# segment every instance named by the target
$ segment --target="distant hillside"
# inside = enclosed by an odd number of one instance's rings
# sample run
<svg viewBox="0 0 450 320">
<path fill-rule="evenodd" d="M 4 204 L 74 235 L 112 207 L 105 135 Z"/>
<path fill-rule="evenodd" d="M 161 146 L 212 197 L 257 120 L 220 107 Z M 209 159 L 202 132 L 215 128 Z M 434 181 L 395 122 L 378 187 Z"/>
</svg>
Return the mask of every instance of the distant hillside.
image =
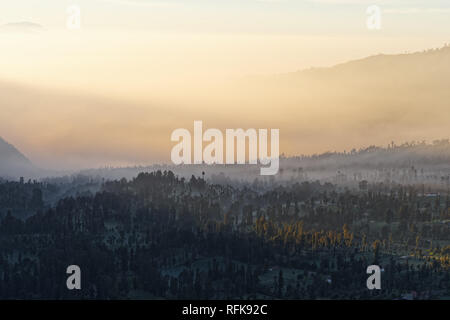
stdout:
<svg viewBox="0 0 450 320">
<path fill-rule="evenodd" d="M 19 151 L 12 145 L 0 138 L 0 177 L 15 178 L 22 176 L 27 177 L 36 175 L 37 169 L 33 165 L 29 159 L 28 159 Z"/>
<path fill-rule="evenodd" d="M 381 78 L 390 82 L 393 80 L 401 80 L 407 82 L 427 82 L 431 80 L 436 80 L 436 75 L 450 72 L 450 46 L 445 46 L 441 48 L 426 50 L 420 52 L 388 55 L 382 54 L 371 56 L 361 59 L 339 64 L 329 68 L 312 68 L 283 75 L 292 80 L 294 76 L 298 79 L 303 77 L 310 78 L 307 80 L 318 79 L 325 77 L 333 79 L 340 78 L 344 76 L 351 76 L 351 80 L 359 82 L 363 80 L 378 80 Z M 386 77 L 396 75 L 394 79 Z M 416 77 L 412 78 L 408 75 L 415 75 Z"/>
<path fill-rule="evenodd" d="M 448 99 L 450 95 L 448 88 L 450 77 L 450 45 L 442 48 L 413 53 L 390 55 L 381 54 L 340 64 L 329 68 L 312 68 L 292 73 L 282 74 L 270 79 L 270 83 L 276 88 L 293 89 L 297 93 L 290 97 L 299 97 L 316 98 L 322 102 L 331 99 L 337 104 L 342 100 L 348 102 L 358 102 L 358 108 L 364 107 L 364 103 L 372 105 L 384 102 L 381 108 L 388 106 L 392 109 L 399 110 L 399 106 L 405 102 L 409 103 L 409 110 L 416 107 L 432 107 L 431 112 L 443 104 L 448 107 Z M 427 101 L 427 105 L 422 104 Z M 445 107 L 445 111 L 450 109 Z"/>
<path fill-rule="evenodd" d="M 390 141 L 408 141 L 433 140 L 448 136 L 450 124 L 450 46 L 414 53 L 390 55 L 381 54 L 325 68 L 315 68 L 289 73 L 257 78 L 246 79 L 249 89 L 245 94 L 251 97 L 253 110 L 274 110 L 266 123 L 273 127 L 277 125 L 283 128 L 284 143 L 290 146 L 285 151 L 290 154 L 309 153 L 321 153 L 327 150 L 334 151 L 347 149 L 351 146 L 359 147 L 384 144 Z M 247 100 L 235 98 L 234 105 L 247 104 Z"/>
</svg>

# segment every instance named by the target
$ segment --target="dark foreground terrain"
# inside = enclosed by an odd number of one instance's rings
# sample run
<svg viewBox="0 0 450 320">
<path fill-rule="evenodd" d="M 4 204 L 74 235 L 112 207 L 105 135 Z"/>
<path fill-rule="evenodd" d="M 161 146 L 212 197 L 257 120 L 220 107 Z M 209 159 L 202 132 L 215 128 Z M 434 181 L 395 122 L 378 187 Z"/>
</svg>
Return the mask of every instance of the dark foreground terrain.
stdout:
<svg viewBox="0 0 450 320">
<path fill-rule="evenodd" d="M 223 299 L 227 298 L 264 299 L 450 299 L 450 200 L 448 195 L 426 192 L 423 187 L 393 183 L 389 184 L 362 181 L 356 189 L 342 188 L 330 183 L 295 181 L 281 184 L 256 182 L 246 185 L 211 184 L 201 177 L 179 178 L 170 171 L 158 172 L 142 173 L 132 180 L 104 181 L 96 185 L 93 181 L 13 182 L 0 182 L 0 299 Z M 381 290 L 368 290 L 366 267 L 374 263 L 382 267 Z M 80 265 L 82 277 L 82 290 L 71 290 L 66 288 L 67 266 Z"/>
</svg>

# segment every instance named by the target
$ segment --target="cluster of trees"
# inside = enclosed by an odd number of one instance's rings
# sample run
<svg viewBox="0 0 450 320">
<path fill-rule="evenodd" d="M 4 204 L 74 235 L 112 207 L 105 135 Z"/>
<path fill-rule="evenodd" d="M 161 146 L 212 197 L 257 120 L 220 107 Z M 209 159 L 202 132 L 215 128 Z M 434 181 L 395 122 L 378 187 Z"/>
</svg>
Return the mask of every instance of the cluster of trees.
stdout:
<svg viewBox="0 0 450 320">
<path fill-rule="evenodd" d="M 29 181 L 25 183 L 22 178 L 19 182 L 0 181 L 0 218 L 3 218 L 8 215 L 10 216 L 13 211 L 15 216 L 26 217 L 34 213 L 38 210 L 42 210 L 44 207 L 44 193 L 50 193 L 55 191 L 54 186 L 40 183 L 33 181 Z"/>
<path fill-rule="evenodd" d="M 130 181 L 124 179 L 104 182 L 99 192 L 65 197 L 47 208 L 35 206 L 36 213 L 26 219 L 15 217 L 13 207 L 0 223 L 0 299 L 47 298 L 67 299 L 76 298 L 103 299 L 140 298 L 166 298 L 175 299 L 198 298 L 273 298 L 296 299 L 335 298 L 400 298 L 402 293 L 416 291 L 419 297 L 434 298 L 448 296 L 450 285 L 450 266 L 449 225 L 443 222 L 450 218 L 448 198 L 427 198 L 418 191 L 401 187 L 383 191 L 379 185 L 369 185 L 366 192 L 343 191 L 328 183 L 306 182 L 274 187 L 265 191 L 247 186 L 239 188 L 228 185 L 210 184 L 202 177 L 179 178 L 172 171 L 142 173 Z M 383 269 L 383 289 L 374 293 L 366 288 L 366 267 L 378 263 Z M 69 291 L 66 287 L 66 267 L 75 264 L 82 269 L 82 290 Z M 12 194 L 17 185 L 3 182 L 0 186 Z M 33 200 L 34 189 L 42 189 L 45 185 L 35 185 L 30 194 Z"/>
</svg>

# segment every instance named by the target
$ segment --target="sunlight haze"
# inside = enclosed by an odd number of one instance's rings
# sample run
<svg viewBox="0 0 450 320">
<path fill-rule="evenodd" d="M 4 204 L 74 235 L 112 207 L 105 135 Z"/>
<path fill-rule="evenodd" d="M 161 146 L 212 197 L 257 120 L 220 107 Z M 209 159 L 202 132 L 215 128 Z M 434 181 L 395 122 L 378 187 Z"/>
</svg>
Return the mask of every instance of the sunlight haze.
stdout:
<svg viewBox="0 0 450 320">
<path fill-rule="evenodd" d="M 339 74 L 340 80 L 298 72 L 313 67 L 328 67 L 380 54 L 398 55 L 443 47 L 450 39 L 450 6 L 446 0 L 378 1 L 382 14 L 382 30 L 368 30 L 366 9 L 373 1 L 341 0 L 165 0 L 81 0 L 77 1 L 35 0 L 16 0 L 0 3 L 0 136 L 13 143 L 39 166 L 65 169 L 117 165 L 145 164 L 169 161 L 170 132 L 179 127 L 192 128 L 193 120 L 203 120 L 206 126 L 222 128 L 279 128 L 281 133 L 281 151 L 291 155 L 350 149 L 374 144 L 385 145 L 394 140 L 430 140 L 448 137 L 448 108 L 437 98 L 448 98 L 447 90 L 436 88 L 422 95 L 411 88 L 421 87 L 419 70 L 402 69 L 405 76 L 387 90 L 382 90 L 384 83 L 394 79 L 376 68 L 367 73 L 366 65 L 352 68 L 351 73 L 334 68 L 328 69 L 330 74 Z M 439 79 L 448 79 L 448 61 L 423 55 L 410 65 L 431 63 Z M 81 11 L 81 30 L 66 29 L 68 5 L 78 5 Z M 398 67 L 397 60 L 386 60 L 387 65 Z M 418 95 L 412 103 L 404 97 Z M 423 107 L 434 106 L 425 115 Z M 373 75 L 376 83 L 365 81 Z"/>
</svg>

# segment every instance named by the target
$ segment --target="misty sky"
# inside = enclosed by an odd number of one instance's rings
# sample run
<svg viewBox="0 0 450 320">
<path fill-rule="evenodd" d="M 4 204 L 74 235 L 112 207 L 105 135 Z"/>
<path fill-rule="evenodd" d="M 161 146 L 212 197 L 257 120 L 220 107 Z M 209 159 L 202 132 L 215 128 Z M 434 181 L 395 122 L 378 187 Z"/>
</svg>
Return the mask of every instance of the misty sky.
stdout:
<svg viewBox="0 0 450 320">
<path fill-rule="evenodd" d="M 327 66 L 380 53 L 404 53 L 439 47 L 450 41 L 450 3 L 444 0 L 167 0 L 15 0 L 0 2 L 0 84 L 25 86 L 26 90 L 45 90 L 46 94 L 68 94 L 77 98 L 69 101 L 59 97 L 49 98 L 45 106 L 30 97 L 27 107 L 18 108 L 1 100 L 0 135 L 16 145 L 42 166 L 96 166 L 108 161 L 113 164 L 167 160 L 166 136 L 171 129 L 172 117 L 183 115 L 190 120 L 215 119 L 213 114 L 222 114 L 221 119 L 234 119 L 232 115 L 223 113 L 224 97 L 219 95 L 202 102 L 202 95 L 209 96 L 211 86 L 217 88 L 222 81 L 250 75 L 266 75 L 290 72 L 315 66 Z M 368 30 L 366 26 L 366 8 L 374 4 L 379 5 L 383 12 L 381 30 Z M 67 7 L 73 4 L 79 5 L 81 12 L 81 30 L 66 29 Z M 352 146 L 340 143 L 318 141 L 297 153 L 307 153 Z M 269 126 L 270 108 L 266 108 L 255 119 Z M 90 110 L 92 103 L 85 95 L 102 98 L 101 106 Z M 152 157 L 135 151 L 140 148 L 156 150 Z M 43 28 L 30 31 L 30 23 L 39 25 Z M 231 127 L 226 123 L 216 121 L 216 126 Z M 276 125 L 282 126 L 284 122 L 279 116 Z M 83 130 L 74 128 L 81 122 Z M 387 141 L 373 139 L 382 145 Z M 91 139 L 85 131 L 99 139 Z M 76 103 L 77 99 L 90 103 Z M 251 120 L 244 124 L 252 127 Z"/>
<path fill-rule="evenodd" d="M 450 26 L 450 2 L 442 0 L 206 0 L 16 0 L 1 2 L 0 7 L 0 25 L 22 22 L 37 23 L 45 28 L 38 34 L 9 34 L 1 32 L 0 48 L 4 57 L 0 63 L 2 72 L 0 78 L 52 87 L 66 87 L 110 94 L 126 94 L 130 91 L 147 91 L 147 84 L 140 88 L 143 81 L 159 88 L 196 77 L 227 76 L 288 72 L 313 66 L 326 66 L 379 53 L 401 53 L 441 46 L 448 41 Z M 378 31 L 368 30 L 366 8 L 374 3 L 382 9 L 382 29 Z M 77 4 L 81 10 L 81 31 L 66 30 L 67 6 Z M 127 78 L 129 86 L 119 83 L 110 75 L 120 71 L 122 78 Z M 86 85 L 84 80 L 87 74 L 98 83 Z"/>
</svg>

